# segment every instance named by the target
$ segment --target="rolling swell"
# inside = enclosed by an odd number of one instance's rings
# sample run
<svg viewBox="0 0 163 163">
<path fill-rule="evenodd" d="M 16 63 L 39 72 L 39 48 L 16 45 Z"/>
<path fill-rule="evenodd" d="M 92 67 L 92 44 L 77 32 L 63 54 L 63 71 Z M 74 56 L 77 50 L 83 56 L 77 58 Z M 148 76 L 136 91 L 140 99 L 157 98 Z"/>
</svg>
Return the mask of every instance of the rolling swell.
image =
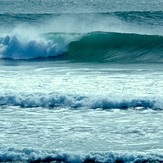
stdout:
<svg viewBox="0 0 163 163">
<path fill-rule="evenodd" d="M 29 21 L 35 24 L 37 24 L 45 21 L 49 19 L 50 18 L 55 18 L 68 15 L 69 17 L 73 17 L 75 18 L 80 16 L 80 18 L 84 18 L 86 17 L 93 16 L 102 18 L 103 16 L 106 18 L 110 17 L 111 16 L 115 17 L 126 22 L 140 22 L 144 24 L 157 25 L 162 25 L 163 13 L 163 11 L 115 11 L 113 12 L 77 12 L 73 13 L 69 12 L 61 13 L 37 13 L 17 13 L 13 14 L 5 13 L 0 13 L 0 20 L 3 21 L 4 21 L 9 25 L 8 23 L 12 24 L 19 23 L 29 22 Z M 152 21 L 147 21 L 150 19 Z"/>
<path fill-rule="evenodd" d="M 86 61 L 91 62 L 89 61 L 98 62 L 118 62 L 122 63 L 131 62 L 135 63 L 140 62 L 151 62 L 158 63 L 163 62 L 163 36 L 149 35 L 130 34 L 124 33 L 112 33 L 98 32 L 94 32 L 96 33 L 91 33 L 85 36 L 80 40 L 79 41 L 71 42 L 68 49 L 69 49 L 67 53 L 69 57 L 73 60 L 80 61 Z"/>
<path fill-rule="evenodd" d="M 104 62 L 127 63 L 163 63 L 163 36 L 155 35 L 144 35 L 128 33 L 103 32 L 93 32 L 86 34 L 62 33 L 47 33 L 42 35 L 38 38 L 26 39 L 16 35 L 10 36 L 10 35 L 0 38 L 0 58 L 3 59 L 5 58 L 10 59 L 27 59 L 46 58 L 60 56 L 64 56 L 64 59 L 75 62 Z"/>
</svg>

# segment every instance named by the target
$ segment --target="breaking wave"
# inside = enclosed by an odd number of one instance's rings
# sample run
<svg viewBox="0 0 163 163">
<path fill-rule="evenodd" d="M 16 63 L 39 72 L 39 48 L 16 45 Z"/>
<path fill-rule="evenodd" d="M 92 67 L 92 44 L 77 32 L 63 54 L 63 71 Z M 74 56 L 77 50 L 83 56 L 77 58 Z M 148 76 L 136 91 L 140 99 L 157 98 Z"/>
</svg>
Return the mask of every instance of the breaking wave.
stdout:
<svg viewBox="0 0 163 163">
<path fill-rule="evenodd" d="M 149 98 L 150 99 L 144 98 L 145 99 L 137 98 L 126 99 L 120 98 L 114 99 L 116 98 L 110 98 L 106 96 L 100 97 L 102 96 L 92 96 L 72 95 L 64 95 L 57 93 L 42 94 L 40 93 L 30 94 L 20 93 L 18 94 L 12 94 L 14 95 L 5 94 L 0 96 L 0 106 L 16 106 L 28 108 L 29 106 L 30 108 L 35 107 L 53 108 L 60 107 L 77 108 L 81 108 L 98 109 L 96 108 L 105 109 L 127 109 L 131 108 L 146 109 L 152 109 L 156 110 L 159 109 L 163 109 L 163 106 L 159 99 L 155 99 Z"/>
<path fill-rule="evenodd" d="M 23 38 L 18 35 L 8 35 L 0 38 L 0 59 L 27 59 L 46 58 L 60 56 L 64 56 L 66 60 L 78 62 L 105 62 L 128 63 L 136 63 L 140 62 L 147 63 L 163 63 L 163 37 L 158 35 L 144 35 L 128 33 L 101 32 L 94 32 L 86 34 L 76 34 L 68 33 L 70 34 L 58 33 L 50 33 L 44 34 L 40 36 L 36 39 L 29 39 Z"/>
<path fill-rule="evenodd" d="M 95 32 L 97 33 L 92 33 L 87 35 L 80 40 L 78 41 L 72 42 L 69 44 L 69 48 L 68 52 L 67 52 L 72 59 L 80 61 L 85 61 L 106 62 L 125 62 L 123 63 L 130 62 L 128 63 L 135 62 L 163 62 L 163 36 L 147 35 L 132 34 L 122 33 L 107 33 Z"/>
<path fill-rule="evenodd" d="M 47 40 L 43 38 L 39 37 L 34 38 L 20 35 L 8 35 L 4 37 L 1 37 L 0 40 L 0 58 L 15 59 L 30 59 L 44 57 L 42 58 L 48 57 L 52 57 L 57 56 L 62 54 L 65 50 L 64 42 L 61 43 L 62 40 L 61 39 L 57 42 L 52 42 L 51 40 Z"/>
<path fill-rule="evenodd" d="M 0 150 L 0 160 L 1 162 L 18 161 L 38 162 L 53 162 L 51 161 L 60 162 L 67 162 L 77 163 L 75 162 L 81 163 L 96 162 L 107 163 L 105 162 L 113 163 L 120 162 L 125 163 L 123 162 L 127 163 L 134 162 L 132 163 L 147 162 L 158 162 L 158 163 L 163 161 L 163 157 L 162 155 L 154 154 L 140 155 L 142 154 L 125 154 L 110 152 L 106 152 L 92 153 L 94 152 L 87 154 L 77 154 L 60 152 L 52 151 L 42 151 L 38 150 L 26 149 L 18 150 L 14 148 L 8 148 L 10 149 L 6 149 Z"/>
</svg>

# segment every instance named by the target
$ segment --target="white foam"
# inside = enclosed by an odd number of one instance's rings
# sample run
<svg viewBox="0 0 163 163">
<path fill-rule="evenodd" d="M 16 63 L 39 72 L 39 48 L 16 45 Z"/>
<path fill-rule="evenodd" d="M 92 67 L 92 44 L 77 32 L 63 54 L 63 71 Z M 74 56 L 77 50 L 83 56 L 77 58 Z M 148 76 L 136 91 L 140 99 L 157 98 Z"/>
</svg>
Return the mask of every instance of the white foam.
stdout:
<svg viewBox="0 0 163 163">
<path fill-rule="evenodd" d="M 25 35 L 18 34 L 16 35 L 6 35 L 6 36 L 1 38 L 0 41 L 0 58 L 4 58 L 19 59 L 28 59 L 41 57 L 45 57 L 56 56 L 62 54 L 64 50 L 63 49 L 59 49 L 59 44 L 58 46 L 57 42 L 55 43 L 49 40 L 46 40 L 42 38 L 38 37 L 29 37 L 29 36 L 25 34 Z"/>
<path fill-rule="evenodd" d="M 7 149 L 1 149 L 0 152 L 0 161 L 6 162 L 7 161 L 46 161 L 69 162 L 75 163 L 90 162 L 92 161 L 97 162 L 108 162 L 113 163 L 117 161 L 126 162 L 126 163 L 135 162 L 141 162 L 145 161 L 154 162 L 152 161 L 161 162 L 163 158 L 163 156 L 162 155 L 152 154 L 143 154 L 117 153 L 111 152 L 91 153 L 87 153 L 89 154 L 83 153 L 79 154 L 73 153 L 68 152 L 68 153 L 52 151 L 42 151 L 30 149 L 26 149 L 18 150 L 14 148 L 11 148 Z"/>
<path fill-rule="evenodd" d="M 74 95 L 66 95 L 57 93 L 41 94 L 42 93 L 28 94 L 21 93 L 17 94 L 12 94 L 14 95 L 5 94 L 0 96 L 0 105 L 18 106 L 23 107 L 51 107 L 49 108 L 61 107 L 82 108 L 82 107 L 86 108 L 95 109 L 99 108 L 106 109 L 119 109 L 138 108 L 143 108 L 158 109 L 163 108 L 162 104 L 158 101 L 151 99 L 129 99 L 114 99 L 106 97 L 97 97 L 89 96 L 91 97 L 86 96 Z"/>
</svg>

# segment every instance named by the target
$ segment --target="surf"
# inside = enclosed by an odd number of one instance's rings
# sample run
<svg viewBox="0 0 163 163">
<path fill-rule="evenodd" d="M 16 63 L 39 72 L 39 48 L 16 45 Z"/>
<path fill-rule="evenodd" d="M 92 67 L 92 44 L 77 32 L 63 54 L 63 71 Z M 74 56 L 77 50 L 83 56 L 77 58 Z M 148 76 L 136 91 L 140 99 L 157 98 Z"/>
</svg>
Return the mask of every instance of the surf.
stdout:
<svg viewBox="0 0 163 163">
<path fill-rule="evenodd" d="M 105 32 L 93 32 L 89 33 L 46 33 L 42 34 L 37 37 L 30 38 L 26 38 L 26 36 L 18 35 L 7 35 L 0 38 L 0 59 L 14 59 L 18 60 L 22 59 L 25 60 L 41 58 L 54 58 L 58 56 L 63 56 L 67 60 L 75 62 L 104 62 L 127 63 L 163 63 L 163 36 L 155 35 L 145 35 L 133 33 L 127 33 Z"/>
<path fill-rule="evenodd" d="M 28 162 L 59 162 L 73 162 L 73 163 L 77 162 L 81 163 L 94 162 L 107 162 L 111 163 L 120 162 L 124 162 L 128 163 L 133 162 L 156 162 L 160 163 L 162 162 L 162 158 L 163 156 L 158 154 L 148 154 L 148 155 L 136 153 L 134 154 L 129 153 L 111 152 L 113 151 L 107 152 L 99 152 L 79 153 L 66 152 L 50 151 L 42 150 L 28 149 L 26 148 L 22 149 L 8 148 L 9 149 L 4 148 L 6 149 L 0 149 L 0 161 L 3 162 L 17 162 L 21 161 Z"/>
<path fill-rule="evenodd" d="M 105 110 L 114 109 L 120 109 L 124 110 L 125 109 L 147 109 L 158 110 L 162 110 L 162 103 L 161 103 L 159 98 L 155 98 L 151 97 L 147 98 L 137 98 L 139 97 L 132 98 L 128 98 L 112 97 L 108 97 L 104 94 L 102 97 L 98 95 L 94 96 L 90 95 L 88 96 L 80 94 L 79 95 L 73 94 L 61 94 L 56 92 L 48 93 L 31 93 L 33 94 L 21 93 L 19 91 L 19 94 L 9 93 L 11 94 L 1 94 L 0 97 L 0 106 L 17 106 L 23 108 L 40 108 L 38 107 L 45 108 L 49 108 L 53 109 L 60 108 L 67 108 L 80 109 L 84 108 L 93 109 L 101 109 Z"/>
</svg>

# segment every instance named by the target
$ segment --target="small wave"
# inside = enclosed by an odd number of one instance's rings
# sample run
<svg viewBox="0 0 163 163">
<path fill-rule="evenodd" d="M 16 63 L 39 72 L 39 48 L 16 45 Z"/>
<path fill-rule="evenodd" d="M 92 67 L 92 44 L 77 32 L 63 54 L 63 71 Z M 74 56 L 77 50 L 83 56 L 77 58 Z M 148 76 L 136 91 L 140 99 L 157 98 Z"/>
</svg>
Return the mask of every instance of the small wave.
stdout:
<svg viewBox="0 0 163 163">
<path fill-rule="evenodd" d="M 40 93 L 31 94 L 19 93 L 20 94 L 15 94 L 11 95 L 5 94 L 0 96 L 0 106 L 6 105 L 9 106 L 29 107 L 31 108 L 35 107 L 54 108 L 58 107 L 79 108 L 84 108 L 95 109 L 99 108 L 104 109 L 125 109 L 134 108 L 153 109 L 162 109 L 163 107 L 159 101 L 161 100 L 145 99 L 134 98 L 132 99 L 121 99 L 123 98 L 118 99 L 114 99 L 104 96 L 105 97 L 100 97 L 77 95 L 64 95 L 57 93 L 42 94 Z"/>
<path fill-rule="evenodd" d="M 153 23 L 152 25 L 156 24 L 161 26 L 162 24 L 163 15 L 163 11 L 117 11 L 107 12 L 109 11 L 99 12 L 96 11 L 92 12 L 70 12 L 48 13 L 50 12 L 46 13 L 16 13 L 12 14 L 8 13 L 0 13 L 0 20 L 6 21 L 10 23 L 16 22 L 20 22 L 21 23 L 26 22 L 28 23 L 29 21 L 33 23 L 40 22 L 41 22 L 50 18 L 55 18 L 60 16 L 64 16 L 68 15 L 70 17 L 81 16 L 79 17 L 85 16 L 89 17 L 90 16 L 115 16 L 121 19 L 121 20 L 125 20 L 127 22 L 136 22 L 134 21 L 141 23 L 145 22 L 145 24 L 148 24 Z M 150 19 L 150 21 L 146 21 Z M 159 23 L 161 24 L 158 24 Z"/>
<path fill-rule="evenodd" d="M 88 154 L 81 153 L 81 154 L 59 152 L 53 151 L 45 151 L 29 149 L 25 149 L 19 150 L 14 148 L 10 148 L 8 149 L 1 149 L 0 152 L 0 161 L 2 162 L 15 161 L 19 161 L 38 162 L 53 162 L 51 161 L 60 162 L 67 162 L 77 163 L 75 162 L 81 163 L 96 162 L 107 163 L 105 162 L 113 163 L 120 162 L 124 163 L 129 163 L 133 162 L 134 163 L 143 162 L 147 162 L 151 163 L 154 162 L 158 162 L 158 163 L 163 161 L 163 157 L 162 155 L 154 154 L 140 155 L 142 154 L 127 154 L 111 152 L 88 153 Z"/>
<path fill-rule="evenodd" d="M 133 23 L 135 22 L 136 24 L 147 25 L 147 24 L 150 25 L 155 26 L 153 25 L 158 26 L 162 26 L 163 24 L 163 12 L 161 11 L 130 11 L 126 12 L 121 11 L 121 12 L 106 13 L 106 14 L 110 14 L 117 17 L 126 22 L 130 22 Z M 149 20 L 150 18 L 150 22 Z"/>
<path fill-rule="evenodd" d="M 163 63 L 163 37 L 156 35 L 145 35 L 124 33 L 102 32 L 94 32 L 87 34 L 76 34 L 68 33 L 70 34 L 62 33 L 52 33 L 42 34 L 41 38 L 29 39 L 25 39 L 16 35 L 12 36 L 6 36 L 0 39 L 0 58 L 19 59 L 30 59 L 50 57 L 54 57 L 62 55 L 67 60 L 78 62 L 104 62 L 127 63 Z"/>
</svg>

